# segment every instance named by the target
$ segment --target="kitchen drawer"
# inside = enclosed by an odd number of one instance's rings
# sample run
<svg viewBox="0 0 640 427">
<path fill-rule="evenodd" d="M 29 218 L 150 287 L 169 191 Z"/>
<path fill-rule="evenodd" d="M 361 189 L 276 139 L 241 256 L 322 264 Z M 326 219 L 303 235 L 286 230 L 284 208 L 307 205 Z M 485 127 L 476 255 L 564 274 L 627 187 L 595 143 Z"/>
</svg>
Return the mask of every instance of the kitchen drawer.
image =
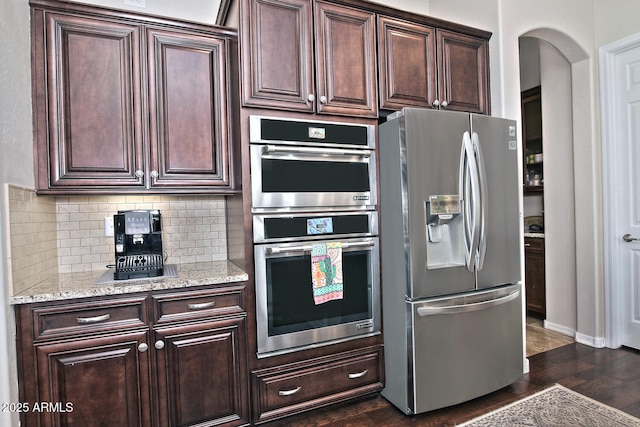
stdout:
<svg viewBox="0 0 640 427">
<path fill-rule="evenodd" d="M 245 286 L 226 286 L 213 290 L 207 289 L 207 290 L 184 292 L 177 292 L 153 295 L 153 320 L 155 324 L 161 324 L 180 321 L 197 319 L 223 315 L 242 313 L 244 312 L 242 294 Z"/>
<path fill-rule="evenodd" d="M 124 329 L 143 327 L 147 325 L 147 309 L 145 296 L 123 298 L 115 298 L 40 306 L 34 305 L 32 309 L 32 315 L 34 326 L 34 340 L 39 340 L 74 335 L 79 335 L 116 330 L 120 331 Z"/>
<path fill-rule="evenodd" d="M 525 237 L 524 241 L 525 245 L 525 250 L 532 251 L 544 251 L 544 238 Z"/>
<path fill-rule="evenodd" d="M 255 422 L 264 422 L 328 404 L 337 402 L 378 391 L 383 388 L 382 369 L 383 364 L 382 346 L 364 351 L 355 351 L 307 361 L 302 363 L 257 371 L 253 372 L 252 377 L 254 394 Z"/>
</svg>

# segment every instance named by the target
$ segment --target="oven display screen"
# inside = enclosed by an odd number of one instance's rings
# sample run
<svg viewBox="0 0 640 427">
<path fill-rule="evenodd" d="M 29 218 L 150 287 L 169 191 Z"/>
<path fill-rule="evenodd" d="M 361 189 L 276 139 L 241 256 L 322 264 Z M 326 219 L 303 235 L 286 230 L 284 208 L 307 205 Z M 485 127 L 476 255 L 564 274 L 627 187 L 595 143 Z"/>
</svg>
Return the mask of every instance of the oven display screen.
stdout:
<svg viewBox="0 0 640 427">
<path fill-rule="evenodd" d="M 307 218 L 307 235 L 314 235 L 329 234 L 333 233 L 333 218 L 329 217 L 323 218 Z"/>
</svg>

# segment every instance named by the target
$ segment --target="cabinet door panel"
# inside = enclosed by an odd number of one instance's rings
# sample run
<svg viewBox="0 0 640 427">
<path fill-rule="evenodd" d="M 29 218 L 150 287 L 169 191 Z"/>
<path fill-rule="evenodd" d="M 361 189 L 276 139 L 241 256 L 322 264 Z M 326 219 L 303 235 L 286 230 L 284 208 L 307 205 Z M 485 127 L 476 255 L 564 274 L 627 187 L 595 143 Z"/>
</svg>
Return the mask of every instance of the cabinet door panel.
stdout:
<svg viewBox="0 0 640 427">
<path fill-rule="evenodd" d="M 119 186 L 139 186 L 143 183 L 134 173 L 143 167 L 142 153 L 140 65 L 134 58 L 138 58 L 140 33 L 137 26 L 54 14 L 46 14 L 46 46 L 35 47 L 36 51 L 46 56 L 46 66 L 39 64 L 41 57 L 35 56 L 35 79 L 45 81 L 47 101 L 35 105 L 47 105 L 47 111 L 36 111 L 37 141 L 40 150 L 38 188 L 111 186 L 115 183 Z M 48 120 L 48 129 L 44 128 L 45 115 Z"/>
<path fill-rule="evenodd" d="M 534 238 L 525 238 L 525 285 L 527 310 L 544 315 L 546 311 L 545 271 L 544 239 Z"/>
<path fill-rule="evenodd" d="M 243 105 L 250 106 L 276 108 L 297 111 L 314 111 L 314 103 L 307 98 L 314 92 L 312 23 L 311 4 L 309 0 L 249 0 L 242 3 L 247 24 L 243 26 L 243 41 L 241 45 L 243 65 Z"/>
<path fill-rule="evenodd" d="M 244 382 L 246 381 L 244 348 L 244 317 L 210 323 L 185 326 L 156 331 L 157 342 L 163 342 L 163 348 L 156 352 L 158 371 L 158 386 L 161 425 L 190 425 L 200 423 L 220 422 L 230 423 L 224 425 L 240 425 L 248 420 L 248 395 Z"/>
<path fill-rule="evenodd" d="M 225 77 L 227 62 L 225 56 L 226 48 L 224 40 L 159 30 L 148 30 L 150 102 L 151 148 L 151 170 L 158 175 L 151 177 L 151 186 L 159 187 L 168 186 L 229 186 L 229 177 L 227 134 L 227 82 Z"/>
<path fill-rule="evenodd" d="M 484 114 L 489 114 L 488 46 L 486 41 L 477 38 L 443 30 L 437 30 L 437 37 L 438 49 L 437 58 L 439 74 L 438 79 L 440 103 L 447 102 L 447 109 L 461 111 Z"/>
<path fill-rule="evenodd" d="M 432 102 L 437 99 L 436 59 L 435 31 L 433 28 L 386 17 L 378 17 L 378 40 L 380 100 L 380 108 L 392 110 L 398 110 L 406 106 L 426 108 L 432 108 Z"/>
<path fill-rule="evenodd" d="M 315 15 L 316 64 L 318 112 L 321 113 L 377 117 L 377 81 L 375 47 L 375 14 L 317 1 L 315 5 Z"/>
<path fill-rule="evenodd" d="M 148 370 L 149 366 L 147 353 L 141 353 L 138 349 L 139 343 L 148 343 L 148 334 L 145 330 L 115 336 L 40 345 L 36 347 L 39 382 L 39 402 L 61 403 L 66 410 L 68 404 L 72 404 L 72 410 L 41 411 L 41 423 L 46 426 L 79 426 L 83 427 L 111 425 L 116 426 L 130 426 L 149 425 L 150 421 Z"/>
</svg>

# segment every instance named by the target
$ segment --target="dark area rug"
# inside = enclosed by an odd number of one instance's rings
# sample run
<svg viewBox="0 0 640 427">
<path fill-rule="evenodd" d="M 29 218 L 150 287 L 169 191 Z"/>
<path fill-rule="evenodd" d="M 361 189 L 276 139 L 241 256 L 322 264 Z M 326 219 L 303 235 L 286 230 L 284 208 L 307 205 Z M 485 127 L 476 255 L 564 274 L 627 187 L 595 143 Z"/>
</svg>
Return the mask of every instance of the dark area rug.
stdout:
<svg viewBox="0 0 640 427">
<path fill-rule="evenodd" d="M 499 409 L 459 425 L 466 427 L 492 427 L 547 426 L 552 427 L 568 426 L 619 427 L 626 426 L 640 427 L 640 420 L 625 413 L 589 398 L 557 384 L 549 388 Z"/>
</svg>

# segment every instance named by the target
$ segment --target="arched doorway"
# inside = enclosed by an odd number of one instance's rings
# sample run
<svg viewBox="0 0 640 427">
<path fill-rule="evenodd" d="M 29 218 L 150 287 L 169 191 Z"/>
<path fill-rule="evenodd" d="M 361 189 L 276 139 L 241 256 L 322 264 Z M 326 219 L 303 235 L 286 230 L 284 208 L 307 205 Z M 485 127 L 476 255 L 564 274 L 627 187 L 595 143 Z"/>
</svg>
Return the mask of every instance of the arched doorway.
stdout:
<svg viewBox="0 0 640 427">
<path fill-rule="evenodd" d="M 598 326 L 592 328 L 594 308 L 599 303 L 597 290 L 598 280 L 593 273 L 599 269 L 593 262 L 587 266 L 597 250 L 594 244 L 601 234 L 592 226 L 588 227 L 588 236 L 584 232 L 585 224 L 594 224 L 599 214 L 594 206 L 584 206 L 584 201 L 594 200 L 592 181 L 593 177 L 593 156 L 590 115 L 581 115 L 580 111 L 590 104 L 589 82 L 591 73 L 589 56 L 573 39 L 556 30 L 544 28 L 527 32 L 520 37 L 521 80 L 522 91 L 538 79 L 542 94 L 544 162 L 544 192 L 537 197 L 524 197 L 524 216 L 532 209 L 542 210 L 545 219 L 546 303 L 545 327 L 576 337 L 577 341 L 594 346 L 604 346 Z M 581 333 L 581 320 L 586 318 L 587 329 L 594 329 L 595 333 Z M 581 278 L 588 275 L 591 279 L 583 282 Z"/>
</svg>

